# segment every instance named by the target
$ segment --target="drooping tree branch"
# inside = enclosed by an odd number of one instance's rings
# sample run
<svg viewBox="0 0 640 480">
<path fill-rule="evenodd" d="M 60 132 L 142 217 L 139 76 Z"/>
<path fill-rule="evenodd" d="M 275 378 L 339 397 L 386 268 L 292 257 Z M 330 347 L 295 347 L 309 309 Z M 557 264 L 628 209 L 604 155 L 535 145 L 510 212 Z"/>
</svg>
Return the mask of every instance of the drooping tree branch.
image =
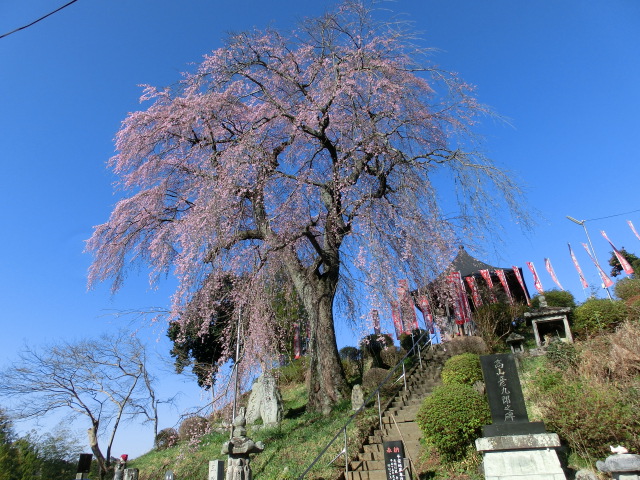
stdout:
<svg viewBox="0 0 640 480">
<path fill-rule="evenodd" d="M 346 293 L 346 277 L 357 278 L 372 308 L 384 309 L 400 278 L 408 278 L 413 285 L 426 284 L 449 259 L 462 238 L 467 245 L 494 228 L 495 211 L 512 212 L 522 221 L 518 187 L 509 174 L 478 153 L 472 133 L 474 122 L 489 111 L 474 98 L 472 88 L 457 77 L 429 63 L 411 33 L 399 24 L 378 22 L 364 4 L 347 0 L 334 11 L 302 23 L 298 30 L 285 34 L 272 30 L 246 32 L 230 37 L 225 46 L 209 54 L 195 72 L 187 74 L 177 85 L 161 90 L 148 86 L 143 93 L 148 109 L 128 115 L 116 137 L 117 154 L 108 163 L 121 180 L 126 197 L 116 205 L 109 220 L 96 228 L 86 248 L 95 255 L 89 276 L 90 284 L 110 279 L 117 290 L 129 266 L 137 261 L 152 266 L 152 282 L 168 271 L 175 274 L 179 286 L 173 298 L 171 321 L 180 321 L 182 312 L 208 285 L 208 279 L 231 274 L 243 279 L 230 294 L 246 314 L 249 327 L 246 339 L 257 365 L 263 356 L 275 355 L 276 314 L 270 306 L 268 285 L 285 269 L 309 316 L 313 347 L 330 351 L 311 351 L 311 383 L 336 377 L 324 398 L 321 389 L 310 390 L 310 408 L 324 409 L 344 391 L 333 327 L 334 296 Z M 214 309 L 202 304 L 203 322 Z"/>
</svg>

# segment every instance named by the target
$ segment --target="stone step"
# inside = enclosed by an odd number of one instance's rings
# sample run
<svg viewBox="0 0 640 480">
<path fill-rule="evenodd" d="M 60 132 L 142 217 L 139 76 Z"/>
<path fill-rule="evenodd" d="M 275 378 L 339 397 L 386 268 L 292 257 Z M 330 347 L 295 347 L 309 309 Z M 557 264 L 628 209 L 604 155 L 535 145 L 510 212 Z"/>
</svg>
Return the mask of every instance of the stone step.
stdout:
<svg viewBox="0 0 640 480">
<path fill-rule="evenodd" d="M 381 460 L 372 460 L 354 461 L 350 462 L 350 470 L 356 471 L 361 470 L 365 470 L 369 471 L 374 470 L 385 470 L 384 459 Z"/>
<path fill-rule="evenodd" d="M 357 456 L 357 460 L 351 462 L 347 480 L 386 480 L 386 473 L 384 469 L 384 454 L 382 442 L 386 441 L 403 440 L 406 456 L 417 460 L 421 452 L 420 441 L 422 434 L 415 420 L 424 399 L 441 383 L 440 378 L 442 366 L 449 355 L 440 348 L 430 348 L 423 356 L 422 366 L 418 366 L 408 373 L 406 379 L 407 388 L 399 391 L 382 415 L 382 430 L 376 429 L 368 437 Z"/>
<path fill-rule="evenodd" d="M 349 480 L 385 480 L 387 479 L 385 470 L 364 471 L 349 471 L 347 478 Z"/>
<path fill-rule="evenodd" d="M 395 433 L 391 432 L 385 435 L 376 434 L 368 436 L 368 443 L 382 443 L 385 441 L 394 441 L 403 440 L 406 444 L 409 442 L 419 442 L 422 437 L 422 433 L 406 432 L 408 433 L 402 432 L 402 435 L 396 431 Z"/>
<path fill-rule="evenodd" d="M 411 386 L 410 385 L 408 391 L 409 389 L 410 394 L 414 395 L 417 393 L 415 392 L 423 393 L 427 393 L 438 385 L 439 384 L 435 381 L 431 381 L 427 382 L 424 382 L 420 384 Z"/>
<path fill-rule="evenodd" d="M 417 387 L 421 386 L 430 385 L 437 383 L 438 379 L 430 377 L 421 377 L 423 378 L 416 379 L 409 382 L 408 381 L 408 386 L 413 387 Z"/>
<path fill-rule="evenodd" d="M 421 407 L 424 401 L 426 397 L 417 398 L 403 406 L 399 407 L 391 407 L 387 409 L 383 415 L 383 418 L 388 417 L 392 415 L 407 414 L 417 414 Z"/>
<path fill-rule="evenodd" d="M 357 461 L 384 461 L 384 453 L 381 449 L 379 452 L 374 451 L 368 452 L 361 452 L 357 454 Z M 418 459 L 421 453 L 421 447 L 418 445 L 414 445 L 407 448 L 405 446 L 405 454 L 406 456 L 414 459 Z"/>
<path fill-rule="evenodd" d="M 417 422 L 413 421 L 407 422 L 397 422 L 394 424 L 384 425 L 382 433 L 384 435 L 395 434 L 399 430 L 404 434 L 405 432 L 412 433 L 419 433 L 420 429 Z"/>
<path fill-rule="evenodd" d="M 365 444 L 363 447 L 364 452 L 367 453 L 375 453 L 373 454 L 383 453 L 383 448 L 382 444 L 376 443 L 372 444 Z"/>
<path fill-rule="evenodd" d="M 404 412 L 404 411 L 397 414 L 393 414 L 385 415 L 382 419 L 382 424 L 386 426 L 387 425 L 394 425 L 394 423 L 401 424 L 409 422 L 415 422 L 417 417 L 416 412 Z"/>
<path fill-rule="evenodd" d="M 411 406 L 421 405 L 424 399 L 424 395 L 423 397 L 415 397 L 406 401 L 400 402 L 395 402 L 395 401 L 390 405 L 390 409 L 394 409 L 396 410 L 403 409 L 407 407 L 413 407 Z"/>
</svg>

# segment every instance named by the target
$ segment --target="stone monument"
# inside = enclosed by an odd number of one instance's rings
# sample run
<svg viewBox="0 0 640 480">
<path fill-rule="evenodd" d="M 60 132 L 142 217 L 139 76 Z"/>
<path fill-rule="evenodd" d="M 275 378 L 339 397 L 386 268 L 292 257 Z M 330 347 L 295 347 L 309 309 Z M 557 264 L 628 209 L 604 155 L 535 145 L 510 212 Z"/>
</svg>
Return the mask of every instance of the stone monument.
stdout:
<svg viewBox="0 0 640 480">
<path fill-rule="evenodd" d="M 228 455 L 228 459 L 226 476 L 226 480 L 252 480 L 252 474 L 250 464 L 250 454 L 261 453 L 264 449 L 264 445 L 261 441 L 255 442 L 246 436 L 246 421 L 243 413 L 242 413 L 234 419 L 233 424 L 232 438 L 223 444 L 222 453 Z"/>
<path fill-rule="evenodd" d="M 256 379 L 253 385 L 247 406 L 246 421 L 249 424 L 253 424 L 261 419 L 264 425 L 277 425 L 282 421 L 283 413 L 283 403 L 281 395 L 276 383 L 276 379 L 272 375 L 265 373 Z"/>
<path fill-rule="evenodd" d="M 125 471 L 128 458 L 128 455 L 124 454 L 123 454 L 117 462 L 114 472 L 114 480 L 124 480 L 124 471 Z"/>
<path fill-rule="evenodd" d="M 483 438 L 476 439 L 476 449 L 483 454 L 483 464 L 485 480 L 566 480 L 555 449 L 560 446 L 559 437 L 553 433 L 547 433 L 542 422 L 530 422 L 528 416 L 513 354 L 482 355 L 480 358 L 493 424 L 483 427 Z"/>
<path fill-rule="evenodd" d="M 352 411 L 356 411 L 360 410 L 363 406 L 365 401 L 364 392 L 361 385 L 357 384 L 353 386 L 351 398 Z"/>
</svg>

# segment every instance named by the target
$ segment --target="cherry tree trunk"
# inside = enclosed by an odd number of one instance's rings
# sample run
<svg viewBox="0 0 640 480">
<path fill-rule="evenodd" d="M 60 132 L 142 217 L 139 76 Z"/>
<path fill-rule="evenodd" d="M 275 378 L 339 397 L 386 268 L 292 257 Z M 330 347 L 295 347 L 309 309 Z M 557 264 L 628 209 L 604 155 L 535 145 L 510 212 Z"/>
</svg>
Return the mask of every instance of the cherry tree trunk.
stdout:
<svg viewBox="0 0 640 480">
<path fill-rule="evenodd" d="M 328 414 L 334 405 L 345 398 L 348 393 L 348 388 L 338 351 L 333 316 L 333 289 L 326 289 L 319 297 L 315 297 L 311 305 L 306 306 L 310 316 L 311 331 L 310 335 L 309 364 L 307 376 L 308 398 L 307 408 L 312 411 L 317 411 Z"/>
</svg>

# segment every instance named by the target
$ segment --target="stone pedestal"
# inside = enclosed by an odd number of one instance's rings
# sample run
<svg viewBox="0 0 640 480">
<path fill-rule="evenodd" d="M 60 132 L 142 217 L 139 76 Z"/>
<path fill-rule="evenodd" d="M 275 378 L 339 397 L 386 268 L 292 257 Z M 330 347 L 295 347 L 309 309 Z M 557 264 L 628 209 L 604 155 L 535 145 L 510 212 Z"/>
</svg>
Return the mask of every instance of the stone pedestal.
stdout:
<svg viewBox="0 0 640 480">
<path fill-rule="evenodd" d="M 124 480 L 138 480 L 139 476 L 139 469 L 135 468 L 128 468 L 124 470 Z"/>
<path fill-rule="evenodd" d="M 560 447 L 560 441 L 558 435 L 551 433 L 538 433 L 538 434 L 485 437 L 476 440 L 476 449 L 483 454 L 483 463 L 485 480 L 566 480 L 565 474 L 561 467 L 555 448 Z"/>
</svg>

